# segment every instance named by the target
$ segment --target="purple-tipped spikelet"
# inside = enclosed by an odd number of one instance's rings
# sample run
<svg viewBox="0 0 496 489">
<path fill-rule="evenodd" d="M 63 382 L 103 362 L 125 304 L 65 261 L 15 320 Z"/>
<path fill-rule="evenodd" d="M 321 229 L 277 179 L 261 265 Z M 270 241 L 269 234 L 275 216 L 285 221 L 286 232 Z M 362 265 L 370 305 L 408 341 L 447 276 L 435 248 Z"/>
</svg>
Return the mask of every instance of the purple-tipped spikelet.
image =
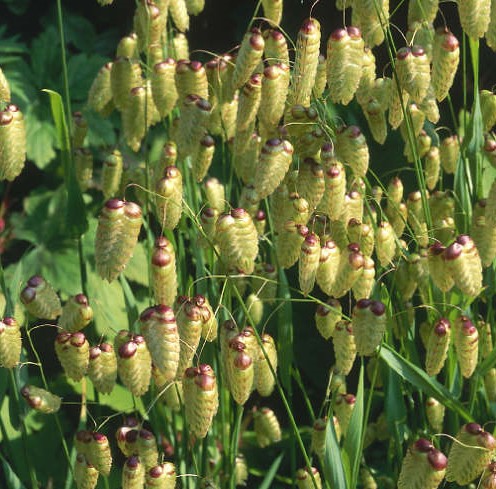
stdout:
<svg viewBox="0 0 496 489">
<path fill-rule="evenodd" d="M 452 444 L 451 448 L 448 455 L 448 462 L 446 470 L 446 480 L 449 482 L 455 482 L 461 486 L 467 485 L 482 473 L 493 457 L 496 446 L 496 442 L 492 435 L 484 430 L 478 423 L 468 423 L 461 428 Z"/>
<path fill-rule="evenodd" d="M 180 343 L 178 328 L 172 307 L 161 304 L 146 309 L 140 316 L 140 330 L 145 339 L 149 349 L 153 364 L 161 373 L 164 383 L 173 380 L 176 376 L 179 361 Z"/>
<path fill-rule="evenodd" d="M 342 318 L 342 308 L 340 303 L 337 299 L 329 298 L 325 304 L 319 304 L 315 313 L 315 321 L 317 329 L 323 338 L 327 340 L 332 337 L 336 325 Z"/>
<path fill-rule="evenodd" d="M 316 279 L 317 283 L 324 293 L 328 295 L 332 295 L 333 287 L 337 277 L 337 271 L 339 267 L 341 253 L 339 248 L 333 240 L 328 237 L 326 237 L 320 252 L 319 264 L 316 275 Z"/>
<path fill-rule="evenodd" d="M 336 325 L 333 334 L 332 339 L 334 350 L 336 365 L 337 369 L 344 375 L 348 375 L 352 368 L 357 354 L 356 345 L 351 322 L 343 321 L 339 321 Z"/>
<path fill-rule="evenodd" d="M 437 101 L 441 101 L 445 99 L 451 88 L 458 67 L 460 55 L 459 44 L 457 39 L 447 27 L 441 27 L 436 30 L 434 38 L 432 58 L 432 74 L 431 81 Z"/>
<path fill-rule="evenodd" d="M 448 461 L 445 455 L 434 447 L 428 440 L 421 438 L 414 443 L 408 450 L 402 464 L 401 470 L 398 481 L 398 489 L 413 489 L 419 487 L 427 489 L 436 489 L 439 485 L 444 477 Z"/>
<path fill-rule="evenodd" d="M 261 101 L 257 115 L 261 125 L 265 129 L 261 132 L 268 138 L 272 137 L 271 132 L 278 126 L 279 122 L 283 115 L 287 96 L 290 78 L 290 70 L 288 65 L 282 62 L 268 65 L 264 70 L 262 81 Z"/>
<path fill-rule="evenodd" d="M 281 428 L 278 420 L 274 412 L 269 407 L 263 407 L 259 409 L 255 407 L 253 408 L 254 428 L 258 444 L 262 449 L 281 440 L 282 436 Z"/>
<path fill-rule="evenodd" d="M 361 274 L 355 282 L 352 287 L 353 295 L 355 299 L 365 298 L 369 298 L 372 293 L 375 282 L 375 277 L 376 273 L 375 268 L 375 263 L 373 259 L 369 256 L 365 256 L 364 261 L 363 270 Z"/>
<path fill-rule="evenodd" d="M 228 381 L 231 393 L 236 403 L 240 405 L 244 405 L 248 399 L 252 391 L 254 384 L 254 378 L 255 370 L 253 357 L 249 355 L 247 346 L 241 334 L 234 337 L 229 343 L 227 355 L 227 362 L 226 371 L 229 379 Z"/>
<path fill-rule="evenodd" d="M 191 434 L 198 438 L 205 438 L 211 425 L 218 408 L 218 394 L 216 378 L 214 371 L 209 365 L 202 364 L 198 367 L 191 367 L 186 369 L 183 382 L 185 411 L 188 428 Z"/>
<path fill-rule="evenodd" d="M 316 419 L 313 425 L 312 431 L 311 444 L 311 451 L 315 453 L 318 457 L 323 458 L 325 451 L 325 445 L 326 431 L 328 422 L 327 417 Z"/>
<path fill-rule="evenodd" d="M 89 349 L 89 358 L 88 375 L 94 386 L 97 391 L 103 394 L 109 394 L 113 389 L 115 385 L 117 376 L 117 359 L 112 345 L 108 343 L 102 343 Z"/>
<path fill-rule="evenodd" d="M 151 278 L 155 300 L 156 304 L 173 305 L 177 295 L 177 284 L 176 261 L 175 251 L 171 242 L 163 236 L 156 238 L 151 260 L 152 265 L 151 270 L 152 275 Z"/>
<path fill-rule="evenodd" d="M 338 159 L 351 168 L 353 174 L 357 177 L 364 177 L 368 169 L 370 156 L 368 146 L 365 138 L 359 127 L 353 125 L 351 126 L 343 126 L 337 130 L 336 137 L 336 155 Z"/>
<path fill-rule="evenodd" d="M 322 484 L 320 475 L 318 471 L 314 466 L 310 469 L 306 468 L 297 470 L 296 475 L 296 481 L 298 489 L 322 489 Z M 313 473 L 310 476 L 310 470 Z M 313 480 L 315 480 L 315 485 L 313 481 Z M 311 478 L 313 474 L 313 479 Z"/>
<path fill-rule="evenodd" d="M 145 475 L 145 468 L 139 456 L 135 455 L 129 456 L 124 463 L 122 471 L 122 489 L 142 489 Z"/>
<path fill-rule="evenodd" d="M 182 214 L 183 188 L 183 184 L 181 171 L 175 166 L 168 166 L 164 171 L 162 178 L 158 181 L 155 188 L 156 192 L 156 213 L 159 223 L 162 228 L 173 230 L 178 224 Z"/>
<path fill-rule="evenodd" d="M 289 66 L 289 55 L 287 42 L 283 33 L 276 29 L 268 29 L 263 32 L 264 44 L 264 57 L 267 63 L 271 65 L 278 63 L 283 63 Z"/>
<path fill-rule="evenodd" d="M 282 18 L 283 6 L 283 0 L 262 0 L 262 4 L 264 16 L 269 22 L 272 25 L 276 26 L 280 24 Z"/>
<path fill-rule="evenodd" d="M 22 396 L 26 401 L 30 407 L 45 414 L 56 413 L 60 408 L 61 402 L 61 398 L 43 389 L 30 385 L 25 385 L 20 392 Z"/>
<path fill-rule="evenodd" d="M 467 378 L 471 377 L 477 365 L 479 336 L 477 328 L 467 316 L 462 315 L 455 320 L 454 327 L 454 342 L 456 350 L 458 363 L 463 377 Z"/>
<path fill-rule="evenodd" d="M 173 58 L 168 58 L 154 65 L 151 77 L 151 87 L 153 100 L 162 119 L 169 115 L 176 104 L 178 97 L 178 93 L 176 87 L 175 77 L 176 67 L 176 62 Z"/>
<path fill-rule="evenodd" d="M 306 199 L 312 212 L 317 208 L 325 192 L 325 184 L 324 171 L 322 165 L 317 162 L 314 158 L 306 158 L 302 161 L 300 161 L 300 167 L 298 172 L 298 176 L 296 184 L 300 197 Z"/>
<path fill-rule="evenodd" d="M 81 453 L 78 453 L 75 460 L 74 465 L 74 480 L 77 489 L 94 489 L 97 485 L 99 473 L 97 469 L 89 463 L 85 455 Z"/>
<path fill-rule="evenodd" d="M 102 189 L 105 199 L 108 199 L 117 195 L 120 187 L 123 171 L 123 158 L 121 152 L 116 149 L 105 157 L 102 168 L 101 181 Z"/>
<path fill-rule="evenodd" d="M 457 3 L 459 12 L 460 22 L 464 32 L 471 38 L 475 40 L 483 37 L 489 25 L 491 8 L 491 0 L 459 0 Z"/>
<path fill-rule="evenodd" d="M 93 466 L 98 472 L 105 476 L 109 475 L 112 463 L 112 459 L 109 442 L 106 436 L 100 433 L 83 431 L 78 433 L 76 436 L 76 445 L 80 445 L 78 451 L 84 454 L 89 464 Z"/>
<path fill-rule="evenodd" d="M 113 62 L 106 62 L 100 69 L 93 81 L 88 93 L 88 106 L 96 112 L 102 115 L 106 114 L 112 111 L 114 106 L 112 99 L 111 76 Z"/>
<path fill-rule="evenodd" d="M 453 174 L 455 172 L 459 156 L 460 148 L 460 141 L 458 135 L 454 135 L 445 138 L 441 141 L 440 148 L 440 153 L 441 165 L 444 171 L 449 174 Z"/>
<path fill-rule="evenodd" d="M 344 209 L 346 186 L 346 173 L 342 163 L 335 158 L 331 158 L 324 176 L 325 184 L 325 190 L 318 208 L 319 210 L 328 215 L 331 220 L 336 220 L 340 218 Z"/>
<path fill-rule="evenodd" d="M 26 158 L 26 129 L 23 115 L 19 108 L 14 104 L 10 104 L 2 111 L 0 111 L 0 181 L 5 179 L 12 182 L 21 172 L 24 166 Z"/>
<path fill-rule="evenodd" d="M 145 479 L 145 489 L 174 489 L 176 485 L 176 469 L 174 464 L 170 462 L 165 462 L 151 468 L 146 472 Z"/>
<path fill-rule="evenodd" d="M 21 292 L 20 297 L 21 301 L 25 306 L 29 313 L 38 318 L 51 319 L 57 318 L 61 313 L 61 305 L 60 300 L 53 288 L 45 279 L 40 276 L 36 275 L 29 279 L 26 286 Z"/>
<path fill-rule="evenodd" d="M 426 401 L 425 407 L 426 411 L 426 415 L 430 426 L 434 432 L 438 433 L 442 432 L 445 412 L 445 406 L 435 398 L 429 397 Z"/>
<path fill-rule="evenodd" d="M 364 43 L 360 29 L 351 26 L 345 29 L 341 27 L 332 32 L 328 40 L 327 47 L 327 79 L 331 100 L 335 103 L 339 103 L 346 105 L 351 101 L 358 88 L 362 74 L 362 70 Z"/>
<path fill-rule="evenodd" d="M 77 148 L 73 150 L 74 160 L 74 164 L 76 176 L 77 180 L 82 191 L 87 190 L 90 186 L 92 181 L 93 173 L 93 155 L 91 151 L 87 148 Z"/>
<path fill-rule="evenodd" d="M 77 294 L 69 299 L 62 309 L 62 313 L 58 321 L 58 325 L 65 330 L 72 333 L 80 330 L 86 327 L 90 323 L 93 318 L 93 311 L 88 301 L 87 297 L 83 294 Z"/>
<path fill-rule="evenodd" d="M 85 336 L 82 332 L 68 333 L 70 332 L 62 332 L 57 335 L 55 343 L 55 352 L 67 376 L 75 381 L 80 381 L 87 372 L 89 364 L 89 344 Z"/>
<path fill-rule="evenodd" d="M 171 0 L 168 6 L 170 15 L 174 23 L 174 24 L 181 33 L 186 32 L 189 28 L 189 17 L 187 7 L 186 0 Z"/>
<path fill-rule="evenodd" d="M 426 372 L 431 376 L 437 375 L 443 367 L 446 359 L 450 343 L 451 331 L 451 325 L 447 318 L 440 318 L 434 326 L 429 335 L 426 347 Z"/>
<path fill-rule="evenodd" d="M 338 394 L 334 402 L 334 412 L 339 422 L 343 435 L 346 436 L 351 418 L 352 413 L 356 403 L 356 397 L 352 394 L 346 393 L 348 394 Z"/>
<path fill-rule="evenodd" d="M 0 322 L 0 366 L 6 368 L 12 368 L 19 363 L 20 359 L 22 345 L 20 327 L 15 318 L 11 317 L 5 317 Z"/>
<path fill-rule="evenodd" d="M 353 310 L 352 321 L 352 327 L 355 338 L 355 342 L 358 355 L 371 356 L 375 351 L 377 347 L 381 344 L 383 336 L 385 332 L 387 319 L 386 312 L 386 306 L 381 302 L 368 299 L 360 299 L 355 306 Z"/>
<path fill-rule="evenodd" d="M 234 71 L 232 77 L 232 86 L 233 90 L 241 88 L 248 80 L 261 60 L 265 44 L 263 36 L 258 28 L 253 28 L 252 30 L 245 34 L 236 59 Z"/>
<path fill-rule="evenodd" d="M 276 381 L 269 366 L 269 362 L 275 374 L 277 373 L 278 359 L 277 351 L 275 341 L 269 334 L 265 333 L 261 337 L 262 346 L 261 347 L 257 342 L 255 357 L 255 388 L 262 397 L 267 397 L 271 395 L 274 389 Z M 262 350 L 263 345 L 263 348 L 267 356 L 267 359 Z"/>
<path fill-rule="evenodd" d="M 147 470 L 154 466 L 158 463 L 158 454 L 157 441 L 154 435 L 151 431 L 144 429 L 140 429 L 138 433 L 136 444 L 137 454 L 139 455 L 140 459 L 144 466 L 145 470 Z"/>
<path fill-rule="evenodd" d="M 200 310 L 202 321 L 202 328 L 201 337 L 207 341 L 212 342 L 216 340 L 218 331 L 218 322 L 213 309 L 207 297 L 199 294 L 192 299 L 195 304 Z"/>
<path fill-rule="evenodd" d="M 126 331 L 122 334 L 118 334 L 114 341 L 114 347 L 117 352 L 117 356 L 118 374 L 123 384 L 130 390 L 132 394 L 139 397 L 148 391 L 151 377 L 151 357 L 143 336 L 130 334 Z"/>
<path fill-rule="evenodd" d="M 329 295 L 339 298 L 345 295 L 349 291 L 361 274 L 364 264 L 364 257 L 360 250 L 359 245 L 355 243 L 351 243 L 347 247 L 341 254 L 335 281 Z"/>
<path fill-rule="evenodd" d="M 314 233 L 308 233 L 305 238 L 301 246 L 299 262 L 299 284 L 304 296 L 311 292 L 314 286 L 317 270 L 319 266 L 321 250 L 319 237 Z"/>
<path fill-rule="evenodd" d="M 179 100 L 180 103 L 187 97 L 192 94 L 205 100 L 209 99 L 207 73 L 204 65 L 198 61 L 191 61 L 184 59 L 180 59 L 177 63 L 175 73 L 175 82 L 177 89 Z"/>
<path fill-rule="evenodd" d="M 193 156 L 193 161 L 192 165 L 193 173 L 194 177 L 197 182 L 201 182 L 205 177 L 212 163 L 213 158 L 215 150 L 215 140 L 208 134 L 206 134 L 200 139 L 198 149 Z"/>
<path fill-rule="evenodd" d="M 446 292 L 452 288 L 454 284 L 454 279 L 446 263 L 445 256 L 445 252 L 446 248 L 441 243 L 437 242 L 428 248 L 428 267 L 430 276 L 433 282 L 441 291 Z"/>
</svg>

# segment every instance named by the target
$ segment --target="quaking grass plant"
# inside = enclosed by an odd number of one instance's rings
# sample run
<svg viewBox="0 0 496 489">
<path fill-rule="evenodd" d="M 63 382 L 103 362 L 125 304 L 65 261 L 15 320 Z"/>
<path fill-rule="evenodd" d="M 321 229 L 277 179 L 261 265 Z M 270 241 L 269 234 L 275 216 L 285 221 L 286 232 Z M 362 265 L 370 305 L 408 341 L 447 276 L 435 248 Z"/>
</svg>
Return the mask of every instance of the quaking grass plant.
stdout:
<svg viewBox="0 0 496 489">
<path fill-rule="evenodd" d="M 188 50 L 189 15 L 202 15 L 202 0 L 136 1 L 133 31 L 116 45 L 116 56 L 97 72 L 85 107 L 72 114 L 65 52 L 62 48 L 64 95 L 48 90 L 59 143 L 64 183 L 42 212 L 58 211 L 64 252 L 36 247 L 0 271 L 5 311 L 0 326 L 1 458 L 5 487 L 147 488 L 284 487 L 342 489 L 392 487 L 403 489 L 470 486 L 495 487 L 495 441 L 490 428 L 496 414 L 496 356 L 493 347 L 496 210 L 495 150 L 496 95 L 479 84 L 479 53 L 495 47 L 496 3 L 458 0 L 462 31 L 457 39 L 443 19 L 445 4 L 435 0 L 335 2 L 343 12 L 326 41 L 321 36 L 321 21 L 309 14 L 293 41 L 284 31 L 283 0 L 258 1 L 239 47 L 201 62 Z M 0 76 L 0 177 L 11 182 L 24 170 L 26 138 L 21 109 L 11 103 L 8 79 Z M 119 143 L 113 148 L 87 145 L 88 114 L 120 118 Z M 33 456 L 34 439 L 54 440 L 56 457 L 43 467 Z M 372 160 L 392 140 L 396 166 L 379 176 Z M 301 337 L 309 334 L 325 347 L 298 361 Z M 400 45 L 393 31 L 401 5 L 408 8 L 408 29 Z M 458 73 L 462 75 L 463 98 L 459 117 L 450 94 Z M 42 211 L 28 199 L 23 233 Z M 60 44 L 64 46 L 63 11 L 57 1 Z M 325 369 L 332 358 L 323 382 L 314 382 L 309 372 Z M 60 262 L 74 265 L 75 274 L 66 280 Z"/>
</svg>

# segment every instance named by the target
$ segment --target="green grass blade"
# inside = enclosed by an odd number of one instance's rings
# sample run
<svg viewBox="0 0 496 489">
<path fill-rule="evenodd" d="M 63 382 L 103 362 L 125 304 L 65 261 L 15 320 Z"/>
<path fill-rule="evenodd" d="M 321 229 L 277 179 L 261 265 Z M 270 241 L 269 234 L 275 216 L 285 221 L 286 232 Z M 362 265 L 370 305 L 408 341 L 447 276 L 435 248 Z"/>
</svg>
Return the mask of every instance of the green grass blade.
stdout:
<svg viewBox="0 0 496 489">
<path fill-rule="evenodd" d="M 270 488 L 279 468 L 284 457 L 284 453 L 281 453 L 274 461 L 268 470 L 262 482 L 259 486 L 259 489 L 270 489 Z"/>
<path fill-rule="evenodd" d="M 346 476 L 339 443 L 337 439 L 332 416 L 329 416 L 326 432 L 326 440 L 323 464 L 324 474 L 327 481 L 332 489 L 348 489 L 349 485 Z"/>
<path fill-rule="evenodd" d="M 348 456 L 351 469 L 351 487 L 356 487 L 358 479 L 362 449 L 361 443 L 363 430 L 364 406 L 364 365 L 362 361 L 360 372 L 355 405 L 351 417 L 344 444 L 344 450 Z"/>
<path fill-rule="evenodd" d="M 49 95 L 52 115 L 56 128 L 58 142 L 61 150 L 61 156 L 63 164 L 65 181 L 67 193 L 66 225 L 68 234 L 74 238 L 78 238 L 88 230 L 88 224 L 85 207 L 80 188 L 76 177 L 75 170 L 72 160 L 70 135 L 64 111 L 62 97 L 55 91 L 44 89 L 43 91 Z"/>
<path fill-rule="evenodd" d="M 279 363 L 279 374 L 281 383 L 288 394 L 292 393 L 291 384 L 291 366 L 293 362 L 293 326 L 292 315 L 291 296 L 286 275 L 282 269 L 280 269 L 278 278 L 279 282 L 279 297 L 284 301 L 284 305 L 279 309 L 277 317 L 277 328 Z"/>
<path fill-rule="evenodd" d="M 434 379 L 429 377 L 425 372 L 405 359 L 390 347 L 387 345 L 383 345 L 380 352 L 381 357 L 388 365 L 392 369 L 401 377 L 429 396 L 435 397 L 447 407 L 457 412 L 461 417 L 467 421 L 473 421 L 473 417 L 447 389 Z"/>
<path fill-rule="evenodd" d="M 6 485 L 10 489 L 26 489 L 19 478 L 5 458 L 0 454 L 0 459 L 3 469 Z"/>
</svg>

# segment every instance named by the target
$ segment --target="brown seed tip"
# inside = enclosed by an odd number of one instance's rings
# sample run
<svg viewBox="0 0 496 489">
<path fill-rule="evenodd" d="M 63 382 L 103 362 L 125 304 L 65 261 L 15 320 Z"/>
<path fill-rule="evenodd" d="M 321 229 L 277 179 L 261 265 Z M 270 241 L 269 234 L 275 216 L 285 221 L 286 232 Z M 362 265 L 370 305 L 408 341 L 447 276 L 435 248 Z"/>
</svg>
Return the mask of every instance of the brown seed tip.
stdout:
<svg viewBox="0 0 496 489">
<path fill-rule="evenodd" d="M 477 435 L 483 432 L 482 426 L 477 423 L 473 422 L 465 425 L 464 428 L 466 432 L 473 435 Z"/>
<path fill-rule="evenodd" d="M 412 54 L 416 57 L 426 56 L 425 55 L 425 51 L 423 47 L 419 45 L 414 45 L 411 49 Z"/>
<path fill-rule="evenodd" d="M 340 41 L 349 35 L 346 29 L 340 28 L 335 30 L 331 33 L 330 39 L 331 39 L 334 41 Z"/>
<path fill-rule="evenodd" d="M 372 313 L 376 316 L 381 316 L 385 313 L 386 309 L 386 308 L 385 304 L 380 301 L 373 301 L 372 300 L 370 309 Z"/>
<path fill-rule="evenodd" d="M 309 18 L 305 20 L 304 20 L 301 27 L 300 32 L 305 35 L 312 35 L 318 32 L 320 32 L 320 23 L 315 19 Z"/>
<path fill-rule="evenodd" d="M 123 201 L 119 199 L 116 198 L 108 200 L 105 204 L 105 207 L 110 210 L 117 210 L 123 208 L 125 204 L 124 201 Z"/>
<path fill-rule="evenodd" d="M 433 448 L 428 455 L 428 459 L 429 463 L 434 470 L 439 471 L 446 469 L 448 460 L 446 456 L 440 451 L 434 448 Z"/>
<path fill-rule="evenodd" d="M 353 39 L 357 39 L 361 38 L 362 35 L 360 30 L 358 27 L 354 26 L 350 26 L 348 27 L 347 28 L 347 32 L 349 36 Z"/>
<path fill-rule="evenodd" d="M 405 60 L 411 53 L 411 49 L 408 47 L 403 47 L 398 50 L 396 56 L 398 60 Z"/>
<path fill-rule="evenodd" d="M 126 460 L 126 466 L 130 469 L 134 470 L 138 468 L 140 464 L 140 460 L 138 456 L 134 455 L 133 455 Z"/>
<path fill-rule="evenodd" d="M 422 438 L 421 438 L 415 442 L 413 446 L 415 450 L 421 452 L 425 453 L 430 452 L 434 448 L 432 444 L 429 440 Z"/>
<path fill-rule="evenodd" d="M 120 346 L 120 347 L 118 351 L 120 357 L 125 359 L 130 358 L 134 356 L 137 350 L 138 346 L 134 341 L 129 341 Z"/>
</svg>

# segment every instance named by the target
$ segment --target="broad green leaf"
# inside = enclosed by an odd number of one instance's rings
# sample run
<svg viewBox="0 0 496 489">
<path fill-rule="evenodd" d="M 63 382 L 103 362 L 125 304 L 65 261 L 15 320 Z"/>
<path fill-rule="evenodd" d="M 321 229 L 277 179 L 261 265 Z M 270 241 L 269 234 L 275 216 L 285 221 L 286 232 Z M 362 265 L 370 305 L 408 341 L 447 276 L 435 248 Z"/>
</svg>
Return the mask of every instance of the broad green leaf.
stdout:
<svg viewBox="0 0 496 489">
<path fill-rule="evenodd" d="M 43 89 L 49 95 L 52 114 L 57 131 L 58 141 L 61 151 L 67 194 L 66 227 L 68 233 L 71 237 L 78 238 L 88 229 L 88 223 L 86 217 L 86 211 L 80 188 L 77 181 L 71 151 L 71 144 L 69 130 L 65 115 L 64 107 L 61 95 L 51 90 Z"/>
<path fill-rule="evenodd" d="M 84 111 L 84 113 L 88 125 L 88 132 L 86 138 L 89 145 L 93 147 L 112 146 L 116 144 L 116 129 L 111 119 L 105 118 L 99 114 L 90 110 Z"/>
<path fill-rule="evenodd" d="M 434 379 L 430 377 L 422 370 L 404 358 L 393 349 L 387 345 L 383 345 L 380 352 L 381 357 L 398 375 L 429 396 L 435 397 L 447 407 L 457 412 L 461 417 L 467 421 L 473 421 L 472 415 L 463 407 L 459 401 L 454 398 L 448 390 Z"/>
<path fill-rule="evenodd" d="M 27 158 L 35 163 L 38 168 L 43 169 L 53 160 L 56 154 L 54 148 L 56 141 L 56 133 L 53 126 L 46 122 L 38 120 L 34 114 L 32 113 L 27 115 L 25 119 L 26 123 L 27 154 Z"/>
<path fill-rule="evenodd" d="M 282 385 L 289 395 L 291 392 L 291 367 L 293 360 L 293 325 L 292 314 L 291 295 L 289 289 L 288 281 L 284 271 L 280 268 L 278 280 L 278 296 L 285 304 L 277 311 L 277 333 L 279 364 L 279 374 Z"/>
<path fill-rule="evenodd" d="M 326 439 L 323 466 L 325 477 L 331 488 L 332 489 L 348 489 L 349 485 L 347 479 L 339 445 L 334 427 L 333 416 L 330 415 L 326 430 Z"/>
<path fill-rule="evenodd" d="M 362 360 L 356 396 L 356 400 L 348 427 L 344 444 L 344 450 L 347 454 L 350 462 L 352 487 L 356 486 L 358 479 L 362 449 L 361 443 L 363 431 L 364 415 L 364 364 Z"/>
<path fill-rule="evenodd" d="M 19 478 L 5 458 L 0 454 L 0 459 L 3 469 L 5 479 L 8 489 L 26 489 Z"/>
<path fill-rule="evenodd" d="M 284 457 L 284 453 L 281 453 L 273 462 L 270 467 L 267 471 L 265 476 L 261 484 L 259 485 L 259 489 L 269 489 L 272 487 L 272 483 L 282 461 Z"/>
<path fill-rule="evenodd" d="M 386 391 L 385 408 L 386 418 L 390 432 L 396 438 L 397 446 L 401 446 L 407 434 L 408 429 L 407 418 L 407 414 L 401 382 L 400 376 L 392 369 L 386 369 L 386 376 L 387 380 L 386 387 Z"/>
</svg>

